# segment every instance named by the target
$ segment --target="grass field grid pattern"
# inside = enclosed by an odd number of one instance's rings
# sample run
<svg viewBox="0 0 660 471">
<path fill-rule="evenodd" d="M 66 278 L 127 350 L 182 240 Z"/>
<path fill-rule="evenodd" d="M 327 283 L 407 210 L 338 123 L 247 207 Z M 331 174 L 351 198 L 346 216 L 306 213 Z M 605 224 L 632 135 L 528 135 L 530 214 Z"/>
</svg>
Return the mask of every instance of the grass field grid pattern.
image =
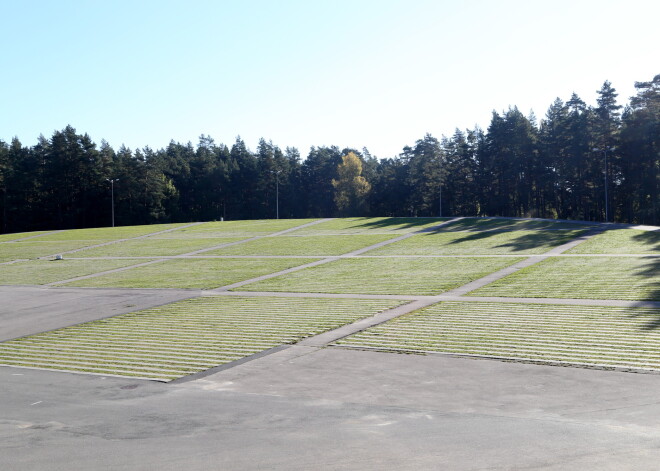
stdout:
<svg viewBox="0 0 660 471">
<path fill-rule="evenodd" d="M 420 230 L 440 224 L 450 218 L 416 218 L 394 217 L 387 217 L 371 218 L 361 217 L 359 218 L 345 218 L 335 219 L 297 230 L 291 233 L 293 235 L 328 235 L 371 234 L 394 234 L 401 235 Z"/>
<path fill-rule="evenodd" d="M 174 259 L 132 269 L 68 283 L 62 286 L 95 287 L 154 288 L 212 289 L 276 272 L 315 261 L 317 259 L 278 259 L 228 259 Z"/>
<path fill-rule="evenodd" d="M 154 236 L 155 238 L 170 239 L 182 238 L 186 239 L 201 238 L 230 237 L 247 238 L 267 235 L 294 228 L 318 220 L 316 219 L 280 219 L 278 220 L 248 220 L 226 221 L 208 222 L 179 230 Z"/>
<path fill-rule="evenodd" d="M 272 291 L 295 292 L 372 294 L 431 295 L 439 294 L 477 279 L 522 260 L 514 257 L 508 258 L 418 258 L 349 258 L 305 269 L 240 287 L 241 291 Z"/>
<path fill-rule="evenodd" d="M 488 296 L 540 298 L 608 299 L 660 301 L 660 259 L 656 257 L 553 257 L 519 271 L 469 293 L 468 296 Z"/>
<path fill-rule="evenodd" d="M 427 308 L 411 313 L 337 341 L 335 345 L 387 351 L 415 353 L 434 352 L 488 356 L 512 359 L 611 367 L 660 370 L 660 309 L 635 307 L 631 308 L 475 302 L 443 302 Z"/>
<path fill-rule="evenodd" d="M 285 255 L 324 256 L 340 255 L 388 240 L 397 236 L 381 234 L 357 234 L 359 235 L 319 236 L 304 236 L 284 235 L 276 237 L 266 237 L 240 244 L 207 252 L 203 255 L 274 255 L 278 256 Z"/>
<path fill-rule="evenodd" d="M 86 260 L 74 260 L 65 258 L 64 260 L 34 260 L 17 262 L 0 266 L 0 285 L 38 285 L 56 282 L 93 274 L 146 262 L 149 260 L 141 259 Z"/>
<path fill-rule="evenodd" d="M 499 232 L 494 231 L 478 232 L 435 232 L 418 234 L 378 249 L 366 252 L 365 255 L 483 255 L 506 254 L 541 254 L 555 247 L 569 242 L 582 235 L 584 231 L 576 230 L 554 231 L 533 231 L 522 230 Z"/>
<path fill-rule="evenodd" d="M 50 241 L 95 241 L 93 245 L 107 241 L 138 237 L 153 233 L 188 225 L 185 223 L 177 223 L 175 224 L 162 224 L 131 226 L 110 227 L 98 228 L 75 229 L 57 232 L 40 237 L 39 240 Z"/>
<path fill-rule="evenodd" d="M 647 231 L 631 229 L 618 229 L 616 230 L 609 230 L 590 239 L 568 251 L 567 253 L 584 254 L 653 254 L 660 255 L 660 231 Z"/>
<path fill-rule="evenodd" d="M 441 229 L 444 231 L 474 231 L 497 230 L 574 230 L 584 228 L 589 228 L 586 224 L 551 221 L 549 220 L 522 220 L 510 219 L 488 218 L 465 218 L 449 224 Z"/>
<path fill-rule="evenodd" d="M 43 241 L 40 237 L 35 239 L 29 239 L 24 241 L 0 243 L 0 262 L 15 260 L 33 259 L 50 256 L 64 252 L 75 250 L 99 243 L 99 241 Z"/>
<path fill-rule="evenodd" d="M 189 300 L 25 337 L 0 344 L 0 364 L 134 377 L 168 381 L 246 357 L 283 344 L 291 344 L 303 339 L 400 305 L 402 301 L 384 300 L 233 297 L 203 297 Z"/>
<path fill-rule="evenodd" d="M 86 249 L 71 255 L 77 257 L 100 257 L 111 256 L 115 257 L 150 256 L 154 257 L 163 256 L 172 256 L 187 253 L 228 243 L 236 242 L 245 239 L 239 238 L 202 238 L 180 239 L 161 239 L 148 237 L 146 238 L 123 241 L 108 245 Z"/>
</svg>

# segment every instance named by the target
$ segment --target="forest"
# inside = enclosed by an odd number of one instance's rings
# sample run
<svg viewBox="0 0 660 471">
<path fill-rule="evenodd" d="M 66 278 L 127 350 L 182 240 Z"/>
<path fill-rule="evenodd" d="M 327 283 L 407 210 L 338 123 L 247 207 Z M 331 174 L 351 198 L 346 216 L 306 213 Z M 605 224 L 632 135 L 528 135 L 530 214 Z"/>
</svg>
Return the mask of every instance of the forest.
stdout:
<svg viewBox="0 0 660 471">
<path fill-rule="evenodd" d="M 112 204 L 116 225 L 219 220 L 356 216 L 513 216 L 620 222 L 660 225 L 660 74 L 648 82 L 635 82 L 636 93 L 625 106 L 618 104 L 616 89 L 606 80 L 599 90 L 595 106 L 588 105 L 575 93 L 566 101 L 556 98 L 542 119 L 522 114 L 516 107 L 494 113 L 487 129 L 456 130 L 452 135 L 439 138 L 427 134 L 395 156 L 379 159 L 362 150 L 331 146 L 311 147 L 304 159 L 299 150 L 261 139 L 252 151 L 239 136 L 230 147 L 202 134 L 196 145 L 171 141 L 165 149 L 113 149 L 104 139 L 98 145 L 86 134 L 80 134 L 70 125 L 46 138 L 42 135 L 36 144 L 28 147 L 15 138 L 8 142 L 0 140 L 0 232 L 111 226 Z"/>
</svg>

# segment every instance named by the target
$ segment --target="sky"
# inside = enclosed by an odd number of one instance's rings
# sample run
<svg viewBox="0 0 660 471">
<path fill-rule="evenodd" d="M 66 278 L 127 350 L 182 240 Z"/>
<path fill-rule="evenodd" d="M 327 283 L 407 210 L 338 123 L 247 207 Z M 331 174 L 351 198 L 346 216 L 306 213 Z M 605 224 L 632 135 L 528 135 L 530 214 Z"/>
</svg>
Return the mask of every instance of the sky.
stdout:
<svg viewBox="0 0 660 471">
<path fill-rule="evenodd" d="M 19 138 L 24 145 L 35 145 L 40 134 L 49 137 L 69 124 L 98 143 L 105 138 L 116 150 L 123 144 L 130 148 L 163 148 L 172 140 L 196 144 L 201 133 L 230 146 L 239 135 L 253 151 L 262 137 L 282 148 L 297 147 L 304 158 L 312 146 L 365 147 L 378 158 L 394 157 L 428 132 L 437 137 L 477 126 L 487 129 L 493 111 L 501 113 L 512 105 L 541 119 L 557 96 L 566 102 L 574 91 L 589 105 L 596 105 L 596 92 L 608 79 L 619 94 L 619 103 L 624 105 L 635 92 L 634 81 L 648 81 L 660 72 L 660 3 L 656 0 L 487 0 L 240 0 L 22 1 L 0 0 L 0 58 L 0 140 Z"/>
</svg>

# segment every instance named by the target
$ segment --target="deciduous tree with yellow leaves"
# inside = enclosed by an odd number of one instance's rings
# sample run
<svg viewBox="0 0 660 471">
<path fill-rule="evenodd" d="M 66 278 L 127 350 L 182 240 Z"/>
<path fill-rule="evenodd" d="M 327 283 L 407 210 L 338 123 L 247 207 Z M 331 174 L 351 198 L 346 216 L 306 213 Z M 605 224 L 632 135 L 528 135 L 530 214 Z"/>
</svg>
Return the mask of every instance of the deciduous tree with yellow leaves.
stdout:
<svg viewBox="0 0 660 471">
<path fill-rule="evenodd" d="M 337 166 L 338 179 L 333 179 L 332 184 L 335 189 L 335 195 L 334 199 L 341 216 L 356 216 L 363 215 L 366 210 L 366 196 L 371 189 L 371 185 L 361 176 L 362 170 L 362 163 L 358 156 L 352 152 L 342 156 L 342 162 Z"/>
</svg>

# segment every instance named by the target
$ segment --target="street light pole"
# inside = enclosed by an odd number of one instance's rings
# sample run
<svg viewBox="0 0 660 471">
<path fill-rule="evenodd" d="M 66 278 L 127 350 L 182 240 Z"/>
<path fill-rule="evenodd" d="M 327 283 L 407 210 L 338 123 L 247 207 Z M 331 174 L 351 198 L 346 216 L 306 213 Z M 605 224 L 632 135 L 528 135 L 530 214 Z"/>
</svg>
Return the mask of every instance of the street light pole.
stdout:
<svg viewBox="0 0 660 471">
<path fill-rule="evenodd" d="M 271 171 L 271 173 L 275 173 L 276 175 L 276 219 L 279 219 L 279 174 L 281 173 L 281 169 L 276 171 Z"/>
<path fill-rule="evenodd" d="M 120 179 L 107 179 L 105 180 L 111 183 L 111 209 L 112 223 L 112 227 L 115 227 L 114 203 L 114 183 Z"/>
<path fill-rule="evenodd" d="M 604 158 L 604 183 L 605 205 L 605 222 L 609 222 L 609 209 L 608 186 L 608 171 L 607 152 L 614 150 L 613 146 L 612 148 L 606 148 L 600 149 L 598 148 L 594 148 L 593 151 L 598 152 L 603 152 Z"/>
</svg>

